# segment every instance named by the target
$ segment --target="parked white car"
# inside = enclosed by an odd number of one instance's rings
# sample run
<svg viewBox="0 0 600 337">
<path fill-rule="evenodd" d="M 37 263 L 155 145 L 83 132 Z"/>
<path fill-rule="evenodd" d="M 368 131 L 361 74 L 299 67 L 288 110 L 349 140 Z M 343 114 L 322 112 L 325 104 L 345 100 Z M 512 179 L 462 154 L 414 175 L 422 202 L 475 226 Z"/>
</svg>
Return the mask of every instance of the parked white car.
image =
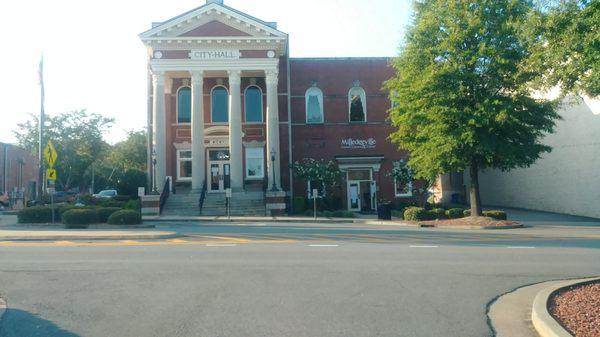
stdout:
<svg viewBox="0 0 600 337">
<path fill-rule="evenodd" d="M 117 190 L 113 190 L 103 190 L 98 193 L 93 195 L 94 197 L 99 198 L 104 198 L 108 199 L 112 198 L 117 195 Z"/>
</svg>

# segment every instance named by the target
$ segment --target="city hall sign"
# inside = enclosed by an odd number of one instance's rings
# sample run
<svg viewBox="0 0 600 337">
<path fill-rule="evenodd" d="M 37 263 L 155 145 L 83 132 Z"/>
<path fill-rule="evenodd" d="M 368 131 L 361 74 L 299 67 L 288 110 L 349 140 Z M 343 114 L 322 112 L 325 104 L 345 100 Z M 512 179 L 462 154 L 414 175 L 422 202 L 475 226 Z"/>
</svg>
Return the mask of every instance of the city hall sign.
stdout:
<svg viewBox="0 0 600 337">
<path fill-rule="evenodd" d="M 376 144 L 376 140 L 373 137 L 366 139 L 356 139 L 350 138 L 342 139 L 341 142 L 341 148 L 348 149 L 362 149 L 375 148 Z"/>
<path fill-rule="evenodd" d="M 189 54 L 190 59 L 199 60 L 225 60 L 240 59 L 240 50 L 192 50 Z"/>
</svg>

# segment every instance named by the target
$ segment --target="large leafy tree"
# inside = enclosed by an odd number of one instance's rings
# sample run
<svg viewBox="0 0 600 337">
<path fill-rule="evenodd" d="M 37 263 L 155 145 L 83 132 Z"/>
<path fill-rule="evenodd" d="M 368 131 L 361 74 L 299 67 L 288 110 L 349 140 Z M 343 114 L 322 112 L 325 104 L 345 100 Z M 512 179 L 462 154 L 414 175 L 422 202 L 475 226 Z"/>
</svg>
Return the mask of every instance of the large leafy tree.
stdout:
<svg viewBox="0 0 600 337">
<path fill-rule="evenodd" d="M 147 161 L 146 162 L 147 154 L 147 135 L 145 131 L 132 131 L 127 132 L 127 138 L 124 140 L 115 144 L 107 158 L 107 162 L 116 167 L 120 167 L 124 170 L 134 169 L 142 171 L 146 171 Z"/>
<path fill-rule="evenodd" d="M 69 190 L 75 187 L 82 190 L 89 186 L 89 182 L 84 175 L 92 163 L 109 151 L 110 147 L 103 139 L 103 134 L 113 122 L 111 118 L 106 118 L 99 114 L 90 113 L 85 110 L 79 110 L 46 117 L 45 128 L 45 142 L 51 139 L 58 152 L 58 158 L 55 164 L 58 174 L 56 183 L 58 188 L 64 190 Z M 38 147 L 39 119 L 32 115 L 30 120 L 20 124 L 14 133 L 19 145 L 33 153 L 37 153 Z"/>
<path fill-rule="evenodd" d="M 556 1 L 542 0 L 537 2 L 538 6 L 533 12 L 524 31 L 532 43 L 532 54 L 529 65 L 532 70 L 536 69 L 543 74 L 538 81 L 542 88 L 549 89 L 557 85 L 561 87 L 563 93 L 584 94 L 594 98 L 600 95 L 600 0 L 564 0 Z"/>
<path fill-rule="evenodd" d="M 543 135 L 553 131 L 558 116 L 554 103 L 531 97 L 529 85 L 539 74 L 524 66 L 530 54 L 528 42 L 520 38 L 521 26 L 531 9 L 530 2 L 523 0 L 420 0 L 414 2 L 414 21 L 408 29 L 406 40 L 393 64 L 397 74 L 385 84 L 395 104 L 388 115 L 397 130 L 389 137 L 399 146 L 410 151 L 409 164 L 417 177 L 432 181 L 437 175 L 449 172 L 469 170 L 471 178 L 470 198 L 472 215 L 482 215 L 478 181 L 478 171 L 487 168 L 506 170 L 530 165 L 551 148 L 539 142 Z"/>
</svg>

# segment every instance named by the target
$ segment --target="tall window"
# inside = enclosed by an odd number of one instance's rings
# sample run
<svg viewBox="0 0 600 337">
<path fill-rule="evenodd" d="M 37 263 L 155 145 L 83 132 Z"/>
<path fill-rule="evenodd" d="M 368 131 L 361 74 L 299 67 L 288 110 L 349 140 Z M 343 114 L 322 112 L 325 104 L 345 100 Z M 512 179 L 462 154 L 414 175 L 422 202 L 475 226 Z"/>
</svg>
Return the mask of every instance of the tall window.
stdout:
<svg viewBox="0 0 600 337">
<path fill-rule="evenodd" d="M 324 123 L 323 102 L 323 93 L 318 87 L 312 87 L 307 90 L 305 95 L 306 113 L 306 124 L 320 123 Z"/>
<path fill-rule="evenodd" d="M 366 122 L 366 95 L 364 89 L 360 87 L 354 87 L 350 89 L 348 96 L 349 108 L 349 118 L 350 122 Z"/>
<path fill-rule="evenodd" d="M 213 88 L 211 96 L 211 117 L 212 123 L 228 123 L 228 92 L 226 88 L 221 86 L 216 86 L 218 87 Z"/>
<path fill-rule="evenodd" d="M 245 108 L 245 122 L 262 122 L 263 112 L 263 105 L 262 92 L 260 88 L 256 86 L 251 86 L 246 89 L 245 94 L 245 100 L 244 104 Z"/>
<path fill-rule="evenodd" d="M 178 90 L 177 97 L 177 123 L 191 123 L 191 89 L 188 87 L 182 87 Z"/>
<path fill-rule="evenodd" d="M 182 181 L 191 180 L 192 176 L 192 150 L 178 150 L 177 153 L 178 164 L 177 169 L 177 180 Z"/>
<path fill-rule="evenodd" d="M 264 149 L 260 147 L 258 148 L 246 148 L 246 177 L 249 179 L 257 179 L 264 178 Z"/>
</svg>

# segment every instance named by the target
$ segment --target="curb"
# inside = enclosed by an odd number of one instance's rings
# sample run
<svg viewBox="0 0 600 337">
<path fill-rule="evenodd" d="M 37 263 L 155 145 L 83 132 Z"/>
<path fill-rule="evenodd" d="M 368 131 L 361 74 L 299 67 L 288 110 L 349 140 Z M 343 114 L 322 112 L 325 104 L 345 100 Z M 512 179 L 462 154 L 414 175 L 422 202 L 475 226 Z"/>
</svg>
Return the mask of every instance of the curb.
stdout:
<svg viewBox="0 0 600 337">
<path fill-rule="evenodd" d="M 563 289 L 572 286 L 596 281 L 600 280 L 597 276 L 596 278 L 592 278 L 566 281 L 548 287 L 539 292 L 536 296 L 533 303 L 531 317 L 533 325 L 541 337 L 573 337 L 557 320 L 552 317 L 548 310 L 548 301 L 554 294 Z"/>
<path fill-rule="evenodd" d="M 150 216 L 146 217 L 142 217 L 143 222 L 204 222 L 211 223 L 209 222 L 219 223 L 242 222 L 250 223 L 253 222 L 265 222 L 296 223 L 315 223 L 314 218 L 300 219 L 277 219 L 265 218 L 261 219 L 232 217 L 229 220 L 226 216 L 213 218 L 189 217 L 177 218 L 163 217 Z M 316 222 L 337 223 L 359 223 L 363 220 L 351 219 L 338 219 L 318 218 Z"/>
<path fill-rule="evenodd" d="M 5 300 L 1 298 L 0 299 L 0 324 L 2 323 L 2 319 L 7 309 L 7 305 Z"/>
<path fill-rule="evenodd" d="M 27 236 L 4 236 L 0 237 L 0 241 L 61 241 L 84 240 L 149 240 L 170 239 L 177 238 L 185 236 L 184 235 L 172 232 L 163 234 L 141 235 L 132 235 L 110 236 L 33 236 L 35 237 Z"/>
</svg>

